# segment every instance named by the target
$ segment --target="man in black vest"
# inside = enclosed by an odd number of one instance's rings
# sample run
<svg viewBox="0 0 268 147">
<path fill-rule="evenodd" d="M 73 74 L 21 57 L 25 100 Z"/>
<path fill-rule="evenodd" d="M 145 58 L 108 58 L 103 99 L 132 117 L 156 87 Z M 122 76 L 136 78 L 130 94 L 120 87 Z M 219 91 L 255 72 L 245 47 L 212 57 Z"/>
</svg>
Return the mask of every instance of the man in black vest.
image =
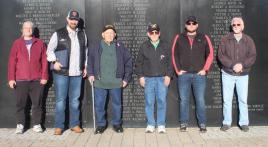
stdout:
<svg viewBox="0 0 268 147">
<path fill-rule="evenodd" d="M 66 19 L 68 25 L 56 31 L 52 36 L 48 45 L 47 56 L 48 61 L 51 62 L 51 68 L 53 71 L 53 75 L 55 91 L 56 98 L 55 125 L 55 130 L 54 135 L 61 135 L 64 129 L 66 100 L 68 94 L 69 100 L 69 107 L 70 119 L 69 121 L 71 130 L 77 133 L 81 133 L 84 131 L 79 127 L 80 122 L 79 117 L 80 112 L 79 109 L 79 100 L 81 88 L 82 77 L 86 77 L 86 70 L 85 70 L 87 51 L 87 38 L 84 30 L 78 28 L 79 17 L 79 13 L 74 10 L 70 10 Z"/>
<path fill-rule="evenodd" d="M 206 80 L 206 75 L 210 68 L 212 64 L 213 60 L 213 47 L 209 37 L 206 35 L 198 31 L 198 22 L 195 16 L 189 16 L 185 22 L 185 32 L 181 33 L 182 34 L 176 36 L 173 42 L 172 53 L 172 60 L 174 68 L 178 77 L 178 88 L 180 99 L 180 131 L 185 132 L 188 125 L 189 117 L 190 93 L 192 90 L 195 99 L 196 109 L 196 114 L 198 122 L 200 128 L 200 132 L 204 133 L 207 131 L 206 126 L 206 115 L 205 102 Z"/>
</svg>

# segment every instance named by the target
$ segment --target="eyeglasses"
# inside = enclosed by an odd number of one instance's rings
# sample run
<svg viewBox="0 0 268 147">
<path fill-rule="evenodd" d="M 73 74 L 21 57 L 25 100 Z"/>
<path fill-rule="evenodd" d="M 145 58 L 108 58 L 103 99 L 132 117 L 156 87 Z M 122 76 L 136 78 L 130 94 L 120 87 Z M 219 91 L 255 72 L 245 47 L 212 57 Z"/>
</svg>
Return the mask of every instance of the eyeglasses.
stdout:
<svg viewBox="0 0 268 147">
<path fill-rule="evenodd" d="M 237 26 L 241 26 L 241 24 L 232 24 L 233 27 Z"/>
<path fill-rule="evenodd" d="M 186 22 L 186 25 L 197 25 L 197 22 Z"/>
<path fill-rule="evenodd" d="M 161 33 L 158 31 L 152 31 L 148 33 L 151 35 L 159 35 Z"/>
</svg>

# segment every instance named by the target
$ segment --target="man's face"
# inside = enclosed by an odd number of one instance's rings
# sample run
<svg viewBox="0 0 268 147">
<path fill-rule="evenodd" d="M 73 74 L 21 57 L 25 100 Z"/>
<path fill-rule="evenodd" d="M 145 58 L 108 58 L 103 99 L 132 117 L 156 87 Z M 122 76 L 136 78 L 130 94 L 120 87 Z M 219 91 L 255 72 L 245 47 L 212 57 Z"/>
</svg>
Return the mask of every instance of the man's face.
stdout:
<svg viewBox="0 0 268 147">
<path fill-rule="evenodd" d="M 33 30 L 32 25 L 28 23 L 24 23 L 22 29 L 22 35 L 25 37 L 31 37 L 32 36 Z"/>
<path fill-rule="evenodd" d="M 67 18 L 67 24 L 71 29 L 75 30 L 76 29 L 78 24 L 78 20 L 72 19 Z"/>
<path fill-rule="evenodd" d="M 197 31 L 198 27 L 198 23 L 196 22 L 189 21 L 185 23 L 185 27 L 187 31 L 188 32 L 192 33 Z"/>
<path fill-rule="evenodd" d="M 241 22 L 238 20 L 234 20 L 233 24 L 232 25 L 232 29 L 235 34 L 239 34 L 242 33 L 243 30 Z"/>
<path fill-rule="evenodd" d="M 102 33 L 102 36 L 105 42 L 109 42 L 109 43 L 113 41 L 116 35 L 117 34 L 113 31 L 115 30 L 110 29 L 106 30 L 106 31 Z"/>
<path fill-rule="evenodd" d="M 155 42 L 159 40 L 160 36 L 160 31 L 153 30 L 155 31 L 148 32 L 147 34 L 149 38 L 150 38 L 152 42 Z"/>
</svg>

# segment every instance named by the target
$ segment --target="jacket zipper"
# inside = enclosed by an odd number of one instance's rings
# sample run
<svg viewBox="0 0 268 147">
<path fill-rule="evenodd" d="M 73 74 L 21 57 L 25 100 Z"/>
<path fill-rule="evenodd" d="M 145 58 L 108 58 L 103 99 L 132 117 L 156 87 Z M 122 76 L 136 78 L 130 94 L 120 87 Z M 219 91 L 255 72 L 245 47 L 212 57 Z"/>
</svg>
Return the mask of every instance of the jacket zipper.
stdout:
<svg viewBox="0 0 268 147">
<path fill-rule="evenodd" d="M 190 69 L 191 71 L 193 67 L 192 66 L 192 51 L 194 39 L 193 38 L 191 42 L 191 40 L 192 39 L 187 36 L 190 46 Z"/>
<path fill-rule="evenodd" d="M 190 46 L 191 51 L 192 49 L 194 39 L 191 40 L 191 37 L 190 39 L 187 35 Z"/>
<path fill-rule="evenodd" d="M 32 42 L 32 44 L 30 48 L 30 49 L 29 53 L 27 50 L 29 58 L 29 66 L 31 66 L 31 56 L 32 52 L 31 54 L 32 50 L 32 46 L 34 45 L 34 42 Z M 30 79 L 28 80 L 31 80 L 31 67 L 29 67 L 29 71 L 30 77 L 29 76 Z M 26 47 L 27 49 L 27 46 Z"/>
<path fill-rule="evenodd" d="M 99 61 L 99 72 L 97 78 L 99 80 L 101 80 L 101 75 L 100 77 L 101 73 L 101 67 L 100 69 L 101 60 L 101 55 L 103 50 L 101 46 L 101 43 L 100 45 L 99 51 L 98 54 L 99 58 L 100 56 Z"/>
<path fill-rule="evenodd" d="M 239 44 L 239 42 L 237 41 L 236 46 L 236 56 L 238 62 L 238 47 L 237 47 Z"/>
</svg>

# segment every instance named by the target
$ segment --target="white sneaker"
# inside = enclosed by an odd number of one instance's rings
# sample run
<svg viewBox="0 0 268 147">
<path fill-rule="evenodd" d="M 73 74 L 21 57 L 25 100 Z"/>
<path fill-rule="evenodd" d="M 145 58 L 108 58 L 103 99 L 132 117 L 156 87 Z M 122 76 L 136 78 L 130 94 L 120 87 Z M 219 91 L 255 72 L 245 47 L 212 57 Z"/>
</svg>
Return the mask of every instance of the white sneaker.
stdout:
<svg viewBox="0 0 268 147">
<path fill-rule="evenodd" d="M 151 125 L 147 125 L 147 127 L 145 131 L 145 133 L 153 133 L 155 129 L 155 127 Z"/>
<path fill-rule="evenodd" d="M 17 124 L 17 127 L 15 133 L 18 134 L 22 134 L 24 130 L 24 126 L 21 124 Z"/>
<path fill-rule="evenodd" d="M 43 131 L 43 130 L 40 124 L 36 125 L 33 126 L 33 131 L 37 133 L 42 133 Z"/>
<path fill-rule="evenodd" d="M 166 133 L 166 130 L 164 125 L 160 125 L 162 126 L 158 126 L 158 133 Z"/>
</svg>

